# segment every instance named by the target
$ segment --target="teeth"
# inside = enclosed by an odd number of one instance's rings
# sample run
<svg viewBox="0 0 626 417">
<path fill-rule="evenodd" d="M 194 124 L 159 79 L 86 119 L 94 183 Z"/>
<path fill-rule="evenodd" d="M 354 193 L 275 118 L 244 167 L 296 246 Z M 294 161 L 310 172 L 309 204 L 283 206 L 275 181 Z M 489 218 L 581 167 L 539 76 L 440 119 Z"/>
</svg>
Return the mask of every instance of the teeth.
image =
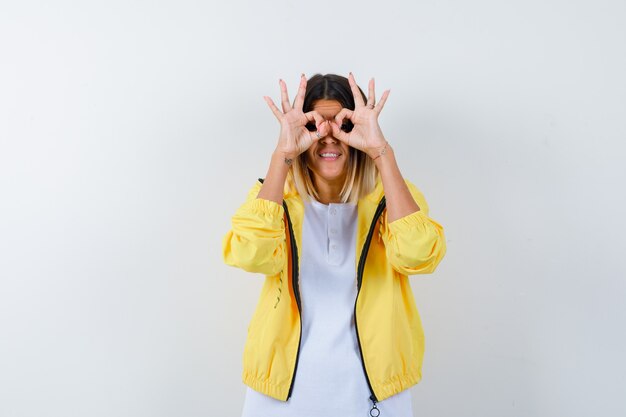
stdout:
<svg viewBox="0 0 626 417">
<path fill-rule="evenodd" d="M 323 154 L 319 154 L 323 157 L 338 157 L 338 154 L 332 153 L 321 153 Z"/>
</svg>

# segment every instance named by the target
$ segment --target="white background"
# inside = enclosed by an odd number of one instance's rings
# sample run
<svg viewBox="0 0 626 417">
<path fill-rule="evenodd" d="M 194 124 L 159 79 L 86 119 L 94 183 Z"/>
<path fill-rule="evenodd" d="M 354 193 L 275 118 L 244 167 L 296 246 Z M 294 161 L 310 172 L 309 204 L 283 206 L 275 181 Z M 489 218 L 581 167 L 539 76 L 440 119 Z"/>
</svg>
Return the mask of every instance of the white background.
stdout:
<svg viewBox="0 0 626 417">
<path fill-rule="evenodd" d="M 261 96 L 279 97 L 278 79 L 283 77 L 294 95 L 300 73 L 353 73 L 363 89 L 374 75 L 379 90 L 392 89 L 379 123 L 395 149 L 401 172 L 425 193 L 433 218 L 445 226 L 449 252 L 435 273 L 410 278 L 427 337 L 423 380 L 411 389 L 416 415 L 441 417 L 562 416 L 623 416 L 626 412 L 624 233 L 626 130 L 626 4 L 622 1 L 493 0 L 404 2 L 268 1 L 263 2 L 151 1 L 50 2 L 2 1 L 0 16 L 0 417 L 108 416 L 238 416 L 246 389 L 240 378 L 246 330 L 264 277 L 226 266 L 221 260 L 221 239 L 230 226 L 230 218 L 258 177 L 265 176 L 279 127 Z"/>
</svg>

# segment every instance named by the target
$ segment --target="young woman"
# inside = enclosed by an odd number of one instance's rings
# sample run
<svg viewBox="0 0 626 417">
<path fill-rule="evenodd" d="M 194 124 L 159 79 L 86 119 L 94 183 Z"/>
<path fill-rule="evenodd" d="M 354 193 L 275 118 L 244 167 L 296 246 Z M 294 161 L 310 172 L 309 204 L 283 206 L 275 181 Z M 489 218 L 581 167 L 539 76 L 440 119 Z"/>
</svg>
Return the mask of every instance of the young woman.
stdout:
<svg viewBox="0 0 626 417">
<path fill-rule="evenodd" d="M 280 134 L 266 177 L 257 181 L 249 192 L 247 200 L 232 217 L 232 229 L 222 238 L 224 263 L 266 276 L 255 312 L 250 322 L 243 357 L 243 382 L 248 386 L 243 411 L 243 417 L 316 417 L 324 415 L 355 416 L 411 417 L 412 411 L 409 388 L 420 381 L 424 349 L 424 334 L 408 278 L 412 274 L 432 273 L 445 255 L 446 245 L 443 227 L 428 215 L 428 206 L 422 193 L 401 175 L 392 149 L 377 122 L 389 94 L 387 89 L 376 103 L 373 78 L 369 83 L 369 95 L 365 96 L 350 73 L 349 77 L 316 74 L 308 82 L 303 73 L 294 103 L 290 104 L 285 83 L 280 79 L 282 112 L 268 96 L 266 102 L 280 123 Z"/>
</svg>

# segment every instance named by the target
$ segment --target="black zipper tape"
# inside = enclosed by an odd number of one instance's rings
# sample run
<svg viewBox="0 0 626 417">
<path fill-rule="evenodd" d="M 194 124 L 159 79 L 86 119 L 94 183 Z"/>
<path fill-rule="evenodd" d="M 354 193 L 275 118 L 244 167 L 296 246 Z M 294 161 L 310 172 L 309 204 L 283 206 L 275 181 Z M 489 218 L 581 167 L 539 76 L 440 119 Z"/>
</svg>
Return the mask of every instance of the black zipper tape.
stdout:
<svg viewBox="0 0 626 417">
<path fill-rule="evenodd" d="M 299 272 L 297 248 L 295 241 L 295 236 L 288 209 L 286 202 L 283 199 L 283 207 L 286 215 L 288 227 L 288 231 L 290 238 L 290 242 L 292 261 L 292 285 L 293 287 L 299 314 L 300 332 L 295 364 L 289 389 L 286 401 L 291 397 L 294 385 L 298 362 L 301 344 L 302 325 L 301 316 L 301 302 L 299 290 L 298 274 Z M 257 178 L 262 183 L 264 182 L 264 178 Z"/>
<path fill-rule="evenodd" d="M 372 238 L 377 221 L 385 208 L 386 204 L 385 196 L 383 196 L 380 201 L 377 208 L 361 253 L 357 273 L 357 295 L 355 300 L 354 311 L 355 328 L 357 337 L 361 361 L 366 378 L 371 394 L 370 399 L 374 402 L 373 409 L 376 408 L 376 403 L 378 400 L 373 389 L 368 375 L 363 357 L 361 344 L 358 331 L 356 308 L 362 282 L 365 263 Z"/>
<path fill-rule="evenodd" d="M 359 349 L 362 366 L 371 393 L 370 398 L 373 403 L 370 416 L 375 409 L 378 414 L 374 414 L 374 416 L 380 415 L 376 405 L 378 401 L 371 384 L 366 368 L 362 353 L 362 350 L 358 330 L 356 315 L 356 309 L 358 297 L 361 287 L 366 258 L 372 238 L 376 224 L 386 206 L 385 196 L 383 196 L 379 203 L 369 229 L 367 237 L 360 255 L 359 264 L 357 270 L 357 295 L 355 301 L 354 309 L 355 327 Z M 299 290 L 298 274 L 299 272 L 297 248 L 295 241 L 293 229 L 286 202 L 283 199 L 283 205 L 287 220 L 289 233 L 292 258 L 292 284 L 299 314 L 300 331 L 297 354 L 288 395 L 287 400 L 291 397 L 294 385 L 297 369 L 301 345 L 302 324 L 301 315 L 301 302 Z M 260 177 L 258 180 L 263 183 L 264 179 Z"/>
</svg>

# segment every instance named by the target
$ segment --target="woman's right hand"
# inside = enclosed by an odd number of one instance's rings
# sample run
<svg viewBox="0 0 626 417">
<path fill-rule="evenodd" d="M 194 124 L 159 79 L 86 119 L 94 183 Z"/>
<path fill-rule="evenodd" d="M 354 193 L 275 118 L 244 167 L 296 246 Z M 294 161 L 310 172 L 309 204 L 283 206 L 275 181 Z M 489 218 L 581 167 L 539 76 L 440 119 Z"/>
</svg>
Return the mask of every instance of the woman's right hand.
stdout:
<svg viewBox="0 0 626 417">
<path fill-rule="evenodd" d="M 325 121 L 321 115 L 314 110 L 303 114 L 303 106 L 307 80 L 302 73 L 298 92 L 296 98 L 292 107 L 289 101 L 286 84 L 281 78 L 279 81 L 281 92 L 282 113 L 269 96 L 264 96 L 264 98 L 281 125 L 280 133 L 276 151 L 282 153 L 286 158 L 293 159 L 305 151 L 316 141 L 325 136 L 332 130 L 329 121 Z M 314 123 L 316 127 L 316 131 L 309 131 L 306 126 L 310 122 Z"/>
</svg>

